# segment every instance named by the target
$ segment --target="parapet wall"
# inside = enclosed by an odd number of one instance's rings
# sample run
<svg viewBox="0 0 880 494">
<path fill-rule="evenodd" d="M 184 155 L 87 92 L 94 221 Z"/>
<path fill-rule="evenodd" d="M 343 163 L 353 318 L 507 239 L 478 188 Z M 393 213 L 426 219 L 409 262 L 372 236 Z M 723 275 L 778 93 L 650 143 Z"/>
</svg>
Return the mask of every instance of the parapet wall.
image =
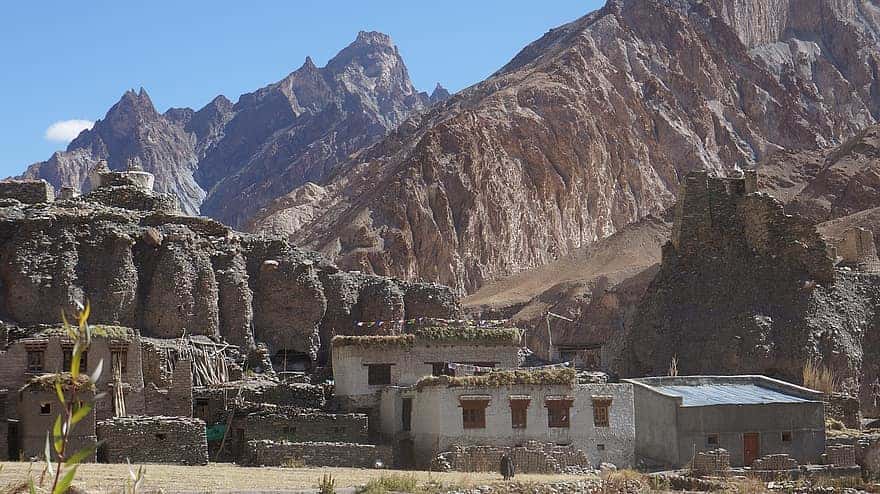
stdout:
<svg viewBox="0 0 880 494">
<path fill-rule="evenodd" d="M 378 461 L 385 465 L 390 465 L 392 461 L 392 452 L 390 447 L 365 444 L 318 442 L 293 443 L 284 441 L 278 442 L 267 440 L 247 442 L 247 450 L 242 464 L 249 466 L 280 466 L 290 462 L 313 466 L 364 468 L 372 468 Z"/>
<path fill-rule="evenodd" d="M 53 202 L 55 198 L 54 187 L 44 180 L 2 180 L 0 183 L 0 199 L 14 199 L 26 204 L 32 204 Z"/>
<path fill-rule="evenodd" d="M 208 463 L 208 453 L 205 424 L 203 420 L 181 417 L 118 417 L 102 421 L 97 424 L 97 436 L 102 443 L 99 457 L 104 461 L 110 463 L 165 463 L 191 465 L 203 465 Z"/>
</svg>

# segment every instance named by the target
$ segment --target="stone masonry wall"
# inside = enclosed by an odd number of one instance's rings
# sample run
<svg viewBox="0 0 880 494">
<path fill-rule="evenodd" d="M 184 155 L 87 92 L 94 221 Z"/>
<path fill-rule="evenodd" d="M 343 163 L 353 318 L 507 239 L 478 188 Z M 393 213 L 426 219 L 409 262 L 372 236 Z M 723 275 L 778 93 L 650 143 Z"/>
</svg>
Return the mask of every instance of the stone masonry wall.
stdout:
<svg viewBox="0 0 880 494">
<path fill-rule="evenodd" d="M 442 453 L 435 458 L 431 470 L 473 472 L 495 472 L 499 470 L 502 455 L 508 452 L 514 463 L 516 473 L 536 473 L 540 474 L 559 473 L 581 473 L 590 469 L 590 462 L 583 451 L 572 446 L 558 446 L 551 443 L 529 442 L 523 446 L 508 448 L 488 446 L 456 446 L 450 451 Z"/>
<path fill-rule="evenodd" d="M 278 442 L 267 440 L 247 442 L 247 452 L 242 464 L 250 466 L 280 466 L 289 461 L 301 462 L 308 466 L 349 467 L 358 468 L 372 468 L 378 459 L 385 465 L 390 465 L 392 461 L 392 452 L 390 447 L 365 444 L 319 442 L 293 443 L 285 441 Z"/>
<path fill-rule="evenodd" d="M 52 202 L 55 197 L 53 186 L 44 180 L 26 180 L 22 181 L 14 180 L 2 180 L 0 183 L 0 199 L 14 199 L 26 204 L 31 204 Z"/>
<path fill-rule="evenodd" d="M 185 360 L 177 361 L 172 374 L 172 381 L 168 389 L 159 389 L 155 384 L 151 383 L 144 388 L 146 414 L 150 416 L 168 416 L 191 417 L 193 413 L 193 404 L 191 362 Z"/>
<path fill-rule="evenodd" d="M 842 394 L 836 393 L 826 397 L 825 402 L 825 415 L 840 421 L 848 428 L 855 429 L 860 429 L 862 416 L 858 398 Z"/>
<path fill-rule="evenodd" d="M 247 416 L 245 424 L 245 437 L 246 441 L 257 440 L 286 440 L 292 442 L 322 441 L 359 443 L 368 441 L 368 420 L 365 414 L 333 414 L 316 411 L 306 411 L 287 408 L 288 409 L 268 410 L 252 413 Z"/>
<path fill-rule="evenodd" d="M 199 419 L 176 417 L 117 417 L 112 419 L 102 421 L 97 424 L 97 436 L 102 443 L 99 456 L 103 461 L 110 463 L 162 463 L 192 465 L 203 465 L 208 463 L 208 451 L 205 430 L 205 423 Z"/>
<path fill-rule="evenodd" d="M 693 461 L 692 469 L 697 475 L 708 476 L 722 476 L 728 474 L 731 468 L 730 461 L 730 455 L 728 451 L 722 448 L 718 448 L 707 452 L 698 452 Z"/>
<path fill-rule="evenodd" d="M 855 446 L 849 445 L 836 445 L 826 447 L 826 452 L 823 456 L 824 463 L 828 465 L 833 465 L 839 467 L 848 467 L 857 465 L 856 450 Z"/>
</svg>

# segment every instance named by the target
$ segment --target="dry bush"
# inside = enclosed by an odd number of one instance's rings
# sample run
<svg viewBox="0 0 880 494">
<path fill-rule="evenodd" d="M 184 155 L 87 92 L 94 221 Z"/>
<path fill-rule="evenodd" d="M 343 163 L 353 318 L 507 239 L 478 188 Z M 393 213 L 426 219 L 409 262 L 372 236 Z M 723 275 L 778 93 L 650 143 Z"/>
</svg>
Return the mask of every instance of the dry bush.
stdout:
<svg viewBox="0 0 880 494">
<path fill-rule="evenodd" d="M 839 380 L 832 370 L 820 363 L 811 360 L 804 365 L 803 372 L 803 383 L 805 387 L 826 393 L 831 394 L 839 388 Z"/>
<path fill-rule="evenodd" d="M 728 485 L 728 490 L 725 492 L 739 494 L 766 494 L 770 492 L 765 483 L 759 479 L 748 477 L 744 478 L 738 478 L 732 481 Z"/>
<path fill-rule="evenodd" d="M 392 492 L 412 493 L 416 491 L 418 484 L 418 479 L 413 475 L 399 475 L 393 474 L 391 475 L 383 475 L 378 478 L 371 479 L 365 486 L 357 490 L 357 494 L 384 494 Z"/>
</svg>

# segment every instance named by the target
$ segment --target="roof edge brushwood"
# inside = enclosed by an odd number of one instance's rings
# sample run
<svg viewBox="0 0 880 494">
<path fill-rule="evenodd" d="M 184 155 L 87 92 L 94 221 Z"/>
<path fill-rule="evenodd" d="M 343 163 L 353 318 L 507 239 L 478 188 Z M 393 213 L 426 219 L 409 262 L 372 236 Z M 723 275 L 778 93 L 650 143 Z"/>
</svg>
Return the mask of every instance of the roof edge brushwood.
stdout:
<svg viewBox="0 0 880 494">
<path fill-rule="evenodd" d="M 434 386 L 457 387 L 497 387 L 519 385 L 559 385 L 574 386 L 577 382 L 577 372 L 571 368 L 556 368 L 554 369 L 540 369 L 534 370 L 518 369 L 492 372 L 483 375 L 454 377 L 450 376 L 428 376 L 421 379 L 414 387 L 418 390 Z"/>
<path fill-rule="evenodd" d="M 462 344 L 481 346 L 520 346 L 521 330 L 516 328 L 447 327 L 431 327 L 417 329 L 411 334 L 388 336 L 335 336 L 332 340 L 332 347 L 358 346 L 363 347 L 410 347 L 416 344 L 443 344 L 447 345 Z"/>
</svg>

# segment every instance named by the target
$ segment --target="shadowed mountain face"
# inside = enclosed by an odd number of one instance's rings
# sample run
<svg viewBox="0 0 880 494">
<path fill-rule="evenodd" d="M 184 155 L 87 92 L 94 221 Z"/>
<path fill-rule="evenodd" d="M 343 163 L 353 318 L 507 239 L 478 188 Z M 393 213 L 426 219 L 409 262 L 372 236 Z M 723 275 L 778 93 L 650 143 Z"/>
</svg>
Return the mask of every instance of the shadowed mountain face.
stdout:
<svg viewBox="0 0 880 494">
<path fill-rule="evenodd" d="M 409 115 L 449 96 L 441 86 L 431 96 L 415 91 L 399 53 L 388 36 L 373 32 L 360 32 L 356 40 L 320 69 L 308 57 L 303 66 L 278 82 L 243 96 L 234 104 L 221 95 L 199 111 L 177 107 L 159 115 L 143 88 L 139 93 L 128 91 L 91 130 L 84 132 L 63 151 L 55 154 L 47 161 L 31 165 L 23 176 L 46 179 L 56 186 L 67 185 L 88 189 L 87 171 L 100 160 L 107 160 L 111 169 L 124 169 L 132 159 L 156 175 L 156 189 L 176 195 L 184 212 L 209 215 L 237 227 L 269 201 L 309 181 L 322 182 L 335 165 L 351 153 L 380 139 Z"/>
<path fill-rule="evenodd" d="M 287 232 L 298 243 L 322 250 L 349 268 L 390 275 L 441 281 L 463 292 L 478 289 L 486 281 L 548 263 L 648 215 L 660 213 L 674 203 L 681 176 L 691 169 L 721 170 L 754 165 L 777 151 L 818 149 L 840 144 L 876 120 L 879 113 L 877 9 L 873 4 L 851 0 L 711 0 L 612 0 L 601 10 L 553 30 L 527 47 L 491 78 L 408 120 L 382 141 L 352 157 L 324 184 L 308 184 L 274 201 L 249 224 L 250 229 Z"/>
</svg>

